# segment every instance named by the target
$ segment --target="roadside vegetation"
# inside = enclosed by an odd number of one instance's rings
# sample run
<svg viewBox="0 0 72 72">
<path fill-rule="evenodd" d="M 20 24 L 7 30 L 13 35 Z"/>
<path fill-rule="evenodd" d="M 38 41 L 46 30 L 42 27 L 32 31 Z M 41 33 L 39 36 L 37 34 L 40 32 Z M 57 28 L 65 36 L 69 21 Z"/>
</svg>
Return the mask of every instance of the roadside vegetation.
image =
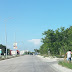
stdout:
<svg viewBox="0 0 72 72">
<path fill-rule="evenodd" d="M 70 28 L 66 28 L 62 27 L 55 30 L 49 29 L 43 33 L 41 34 L 43 35 L 42 42 L 43 43 L 40 47 L 39 50 L 35 50 L 38 51 L 42 56 L 46 57 L 49 56 L 53 56 L 54 58 L 54 56 L 58 58 L 64 58 L 66 54 L 66 53 L 69 49 L 72 50 L 72 26 L 68 27 Z M 66 60 L 64 61 L 59 61 L 58 64 L 68 68 L 72 69 L 72 62 L 70 63 L 69 64 Z"/>
<path fill-rule="evenodd" d="M 64 67 L 68 67 L 66 68 L 72 69 L 72 63 L 68 63 L 67 61 L 59 61 L 58 64 L 63 66 Z"/>
<path fill-rule="evenodd" d="M 6 46 L 5 46 L 1 44 L 0 45 L 0 49 L 2 49 L 2 51 L 1 55 L 5 55 L 3 54 L 6 53 Z M 7 49 L 7 54 L 10 54 L 10 49 Z"/>
<path fill-rule="evenodd" d="M 54 56 L 60 57 L 64 57 L 64 56 L 69 49 L 71 49 L 72 51 L 72 26 L 68 27 L 70 28 L 63 28 L 65 27 L 58 28 L 58 29 L 54 31 L 54 30 L 49 29 L 43 33 L 41 34 L 43 35 L 42 42 L 44 44 L 41 45 L 39 50 L 36 50 L 41 53 L 39 54 L 49 55 L 47 54 Z"/>
</svg>

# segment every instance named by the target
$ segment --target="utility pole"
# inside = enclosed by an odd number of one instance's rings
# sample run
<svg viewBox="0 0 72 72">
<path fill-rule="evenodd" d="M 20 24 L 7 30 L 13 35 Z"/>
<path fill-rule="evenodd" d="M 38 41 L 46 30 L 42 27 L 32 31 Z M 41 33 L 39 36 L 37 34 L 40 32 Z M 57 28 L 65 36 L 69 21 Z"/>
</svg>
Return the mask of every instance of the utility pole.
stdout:
<svg viewBox="0 0 72 72">
<path fill-rule="evenodd" d="M 6 28 L 6 24 L 7 18 L 5 21 L 5 38 L 6 50 L 6 59 L 7 57 L 7 35 Z M 11 19 L 11 18 L 10 17 L 10 19 Z"/>
<path fill-rule="evenodd" d="M 6 27 L 6 23 L 5 25 L 5 37 L 6 49 L 6 59 L 7 57 L 7 36 Z"/>
</svg>

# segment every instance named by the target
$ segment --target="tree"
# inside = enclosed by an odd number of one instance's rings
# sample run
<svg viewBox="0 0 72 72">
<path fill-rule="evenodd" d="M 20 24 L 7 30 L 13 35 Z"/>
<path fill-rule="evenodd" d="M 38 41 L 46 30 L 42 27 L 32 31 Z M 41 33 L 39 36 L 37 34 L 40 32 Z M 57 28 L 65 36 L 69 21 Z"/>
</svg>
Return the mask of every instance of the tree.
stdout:
<svg viewBox="0 0 72 72">
<path fill-rule="evenodd" d="M 5 46 L 1 44 L 0 45 L 0 49 L 2 49 L 2 54 L 3 56 L 5 52 L 6 54 L 6 46 Z M 7 49 L 7 54 L 10 53 L 10 49 Z"/>
<path fill-rule="evenodd" d="M 66 29 L 63 27 L 59 28 L 54 31 L 50 29 L 46 31 L 43 33 L 42 34 L 44 35 L 44 39 L 43 37 L 42 40 L 43 44 L 41 45 L 40 49 L 39 49 L 41 54 L 47 54 L 48 49 L 49 49 L 52 55 L 55 55 L 59 54 L 57 55 L 64 54 L 68 51 L 66 50 L 72 49 L 72 26 L 70 26 L 70 27 Z"/>
</svg>

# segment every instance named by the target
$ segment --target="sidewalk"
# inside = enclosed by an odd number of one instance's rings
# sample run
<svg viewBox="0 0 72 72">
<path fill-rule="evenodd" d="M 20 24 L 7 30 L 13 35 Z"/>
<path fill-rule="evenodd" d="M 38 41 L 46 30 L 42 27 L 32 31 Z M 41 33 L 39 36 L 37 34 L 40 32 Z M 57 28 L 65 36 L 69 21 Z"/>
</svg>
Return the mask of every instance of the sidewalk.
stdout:
<svg viewBox="0 0 72 72">
<path fill-rule="evenodd" d="M 61 60 L 63 60 L 63 58 L 55 58 L 45 57 L 45 58 L 42 56 L 38 55 L 37 57 L 41 58 L 43 61 L 48 62 L 54 62 L 56 63 L 51 64 L 52 68 L 53 68 L 60 71 L 57 72 L 61 71 L 59 72 L 72 72 L 72 69 L 70 69 L 63 67 L 60 65 L 58 65 L 58 61 Z M 57 62 L 55 62 L 55 61 L 56 61 Z"/>
</svg>

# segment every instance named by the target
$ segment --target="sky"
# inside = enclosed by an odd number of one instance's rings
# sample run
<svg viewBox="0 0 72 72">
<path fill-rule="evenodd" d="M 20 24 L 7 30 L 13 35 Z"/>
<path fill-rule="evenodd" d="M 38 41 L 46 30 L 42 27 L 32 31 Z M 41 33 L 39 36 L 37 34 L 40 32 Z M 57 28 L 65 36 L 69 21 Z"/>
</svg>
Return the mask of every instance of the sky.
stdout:
<svg viewBox="0 0 72 72">
<path fill-rule="evenodd" d="M 7 41 L 7 48 L 12 49 L 10 50 L 14 50 L 13 47 L 13 43 L 15 42 L 15 38 L 16 36 L 16 41 L 18 44 L 18 50 L 28 50 L 33 51 L 35 49 L 39 49 L 42 43 L 41 42 L 41 38 L 43 37 L 42 33 L 47 30 L 50 29 L 56 30 L 58 28 L 63 27 L 67 28 L 71 26 L 72 26 L 72 0 L 0 0 L 0 44 L 6 45 L 5 40 L 5 23 L 6 25 Z"/>
</svg>

